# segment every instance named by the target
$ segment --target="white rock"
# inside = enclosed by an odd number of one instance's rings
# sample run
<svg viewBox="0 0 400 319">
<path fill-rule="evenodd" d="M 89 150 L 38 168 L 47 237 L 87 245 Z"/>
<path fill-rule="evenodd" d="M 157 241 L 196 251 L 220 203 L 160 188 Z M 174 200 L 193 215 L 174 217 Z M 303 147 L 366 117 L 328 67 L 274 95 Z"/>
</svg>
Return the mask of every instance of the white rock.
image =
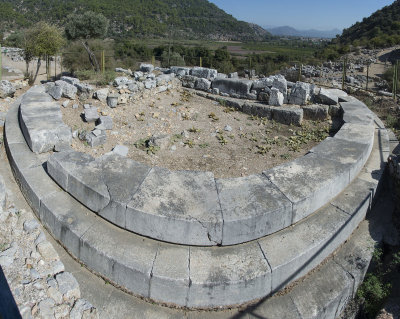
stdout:
<svg viewBox="0 0 400 319">
<path fill-rule="evenodd" d="M 56 279 L 58 284 L 59 290 L 62 294 L 64 298 L 64 300 L 67 300 L 73 298 L 80 298 L 80 290 L 78 282 L 76 280 L 72 274 L 68 272 L 64 272 L 57 275 L 56 274 Z"/>
<path fill-rule="evenodd" d="M 272 88 L 271 91 L 269 101 L 269 105 L 274 106 L 282 106 L 284 102 L 284 95 L 276 88 Z"/>
<path fill-rule="evenodd" d="M 34 219 L 33 220 L 25 221 L 23 227 L 24 231 L 28 233 L 30 233 L 32 232 L 39 227 L 39 223 Z"/>
<path fill-rule="evenodd" d="M 100 101 L 105 103 L 107 101 L 107 97 L 109 93 L 109 89 L 107 88 L 102 88 L 104 89 L 100 89 L 94 92 L 94 97 Z"/>
<path fill-rule="evenodd" d="M 127 156 L 129 152 L 129 148 L 127 146 L 121 145 L 117 145 L 113 148 L 112 152 L 121 156 L 125 157 Z"/>
<path fill-rule="evenodd" d="M 47 317 L 51 317 L 55 314 L 54 313 L 53 307 L 55 306 L 55 302 L 53 299 L 49 298 L 48 298 L 44 300 L 43 300 L 39 303 L 39 307 L 40 315 L 45 318 Z"/>
<path fill-rule="evenodd" d="M 61 304 L 63 301 L 62 294 L 56 289 L 52 287 L 50 287 L 47 291 L 48 296 L 54 300 L 56 304 Z"/>
<path fill-rule="evenodd" d="M 59 260 L 59 257 L 57 253 L 49 241 L 43 241 L 37 245 L 37 249 L 45 261 L 55 261 Z"/>
</svg>

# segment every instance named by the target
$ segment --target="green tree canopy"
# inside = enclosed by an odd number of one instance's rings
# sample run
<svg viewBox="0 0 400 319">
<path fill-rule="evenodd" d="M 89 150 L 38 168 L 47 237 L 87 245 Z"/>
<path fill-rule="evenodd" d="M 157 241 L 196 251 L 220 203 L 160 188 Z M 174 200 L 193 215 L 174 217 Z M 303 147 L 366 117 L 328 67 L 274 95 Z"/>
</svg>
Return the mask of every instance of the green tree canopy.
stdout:
<svg viewBox="0 0 400 319">
<path fill-rule="evenodd" d="M 73 14 L 68 16 L 67 20 L 70 21 L 66 24 L 65 29 L 67 38 L 71 40 L 84 39 L 103 38 L 107 33 L 108 28 L 109 24 L 108 20 L 101 14 L 96 13 L 91 11 L 88 11 L 82 14 Z"/>
</svg>

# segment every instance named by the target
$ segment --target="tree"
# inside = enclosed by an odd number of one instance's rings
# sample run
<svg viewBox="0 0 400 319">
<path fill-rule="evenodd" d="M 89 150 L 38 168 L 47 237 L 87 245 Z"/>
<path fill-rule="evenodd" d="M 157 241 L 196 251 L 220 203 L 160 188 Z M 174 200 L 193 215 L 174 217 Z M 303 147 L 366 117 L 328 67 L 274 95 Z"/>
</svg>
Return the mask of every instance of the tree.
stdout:
<svg viewBox="0 0 400 319">
<path fill-rule="evenodd" d="M 28 30 L 25 34 L 23 46 L 24 52 L 24 57 L 27 64 L 27 74 L 28 72 L 28 66 L 33 57 L 37 57 L 38 59 L 36 72 L 32 82 L 33 83 L 35 82 L 40 68 L 42 59 L 49 56 L 55 55 L 60 49 L 64 44 L 65 41 L 60 30 L 57 26 L 53 25 L 43 22 L 39 22 L 32 28 Z"/>
<path fill-rule="evenodd" d="M 88 41 L 90 39 L 99 38 L 103 38 L 107 34 L 109 22 L 102 14 L 97 14 L 91 11 L 88 11 L 82 14 L 73 14 L 67 17 L 68 22 L 65 28 L 66 37 L 70 40 L 80 40 L 83 46 L 89 55 L 89 59 L 93 67 L 96 71 L 100 70 L 99 64 L 95 55 L 93 51 L 90 49 Z"/>
</svg>

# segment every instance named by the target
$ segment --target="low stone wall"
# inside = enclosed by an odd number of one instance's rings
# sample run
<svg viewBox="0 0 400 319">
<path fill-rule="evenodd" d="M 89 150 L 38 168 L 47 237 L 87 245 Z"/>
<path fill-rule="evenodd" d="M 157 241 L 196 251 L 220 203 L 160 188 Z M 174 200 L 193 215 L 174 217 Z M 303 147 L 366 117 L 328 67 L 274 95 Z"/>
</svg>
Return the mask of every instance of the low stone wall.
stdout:
<svg viewBox="0 0 400 319">
<path fill-rule="evenodd" d="M 45 88 L 42 86 L 31 88 L 22 99 L 20 108 L 21 126 L 22 129 L 27 142 L 32 151 L 36 153 L 41 153 L 50 151 L 56 148 L 59 150 L 70 146 L 72 138 L 71 129 L 63 123 L 60 106 L 53 102 L 53 98 L 49 95 L 45 93 Z"/>
<path fill-rule="evenodd" d="M 70 253 L 94 271 L 132 292 L 146 298 L 187 307 L 204 308 L 226 306 L 243 303 L 267 296 L 306 274 L 318 265 L 346 240 L 364 217 L 377 191 L 385 164 L 383 160 L 387 154 L 385 148 L 389 143 L 385 128 L 376 129 L 374 147 L 367 163 L 351 184 L 332 201 L 307 218 L 292 227 L 244 244 L 227 247 L 196 247 L 184 245 L 175 245 L 149 239 L 114 226 L 100 218 L 66 193 L 50 178 L 42 165 L 46 157 L 32 153 L 27 146 L 18 122 L 18 105 L 8 112 L 5 130 L 7 149 L 14 172 L 23 192 L 37 215 L 55 238 L 63 244 Z M 351 163 L 366 156 L 365 150 L 354 157 L 332 160 L 332 170 L 343 167 L 343 178 L 349 181 L 352 173 Z M 362 124 L 356 114 L 349 114 L 345 124 L 353 130 L 361 125 L 370 128 L 371 120 L 377 122 L 372 116 Z M 296 162 L 291 163 L 294 173 L 304 177 L 311 171 L 304 169 L 297 170 L 305 159 L 299 159 L 300 163 Z M 227 191 L 238 187 L 242 192 L 243 186 L 229 183 L 225 180 L 224 188 L 228 197 L 238 193 Z M 368 145 L 370 135 L 359 132 L 356 143 Z M 268 175 L 270 179 L 278 180 L 280 169 L 276 168 L 263 176 L 263 183 Z M 311 205 L 315 199 L 311 197 L 306 200 L 299 198 L 297 207 L 305 207 L 308 199 Z M 318 158 L 318 149 L 303 158 Z M 249 233 L 253 231 L 250 224 L 248 228 L 241 226 L 244 231 Z M 251 192 L 249 181 L 241 180 Z M 158 181 L 159 175 L 154 174 L 150 180 Z M 306 190 L 310 193 L 322 191 L 311 188 Z M 144 199 L 153 192 L 143 191 Z M 257 188 L 257 180 L 252 181 Z M 327 161 L 321 156 L 321 162 Z M 325 185 L 321 184 L 320 188 L 324 189 Z M 336 135 L 332 140 L 339 139 Z"/>
<path fill-rule="evenodd" d="M 57 153 L 50 157 L 47 163 L 48 173 L 61 187 L 84 205 L 107 220 L 120 227 L 144 236 L 167 242 L 197 246 L 230 245 L 240 244 L 269 235 L 292 225 L 312 214 L 344 190 L 358 174 L 368 159 L 373 145 L 374 131 L 371 118 L 367 117 L 361 125 L 358 118 L 355 124 L 350 121 L 332 138 L 327 139 L 305 156 L 288 163 L 273 168 L 258 175 L 228 179 L 215 179 L 211 172 L 172 171 L 156 167 L 150 167 L 116 155 L 108 155 L 95 159 L 88 155 L 73 151 Z M 365 114 L 368 110 L 362 103 L 354 102 L 344 103 L 345 115 L 350 118 L 354 112 Z"/>
</svg>

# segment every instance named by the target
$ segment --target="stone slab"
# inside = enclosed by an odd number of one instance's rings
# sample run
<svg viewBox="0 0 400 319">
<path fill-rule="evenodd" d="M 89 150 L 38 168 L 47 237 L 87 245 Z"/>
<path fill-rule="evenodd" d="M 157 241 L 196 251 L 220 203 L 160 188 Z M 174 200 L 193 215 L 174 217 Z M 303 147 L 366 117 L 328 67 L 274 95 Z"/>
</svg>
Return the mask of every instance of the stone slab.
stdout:
<svg viewBox="0 0 400 319">
<path fill-rule="evenodd" d="M 329 263 L 322 266 L 320 271 L 310 278 L 306 278 L 304 282 L 290 292 L 290 296 L 294 303 L 302 319 L 306 319 L 328 318 L 332 319 L 337 318 L 344 309 L 345 305 L 350 301 L 353 284 L 353 280 L 342 267 L 334 263 Z"/>
<path fill-rule="evenodd" d="M 245 242 L 265 236 L 290 226 L 292 219 L 292 204 L 283 194 L 264 177 L 261 175 L 254 175 L 246 177 L 225 179 L 217 179 L 217 185 L 223 216 L 224 219 L 222 245 L 231 245 Z"/>
<path fill-rule="evenodd" d="M 344 245 L 334 257 L 335 262 L 342 266 L 354 279 L 354 286 L 352 290 L 352 297 L 354 298 L 358 288 L 362 283 L 370 264 L 376 243 L 376 241 L 371 237 L 369 229 L 370 224 L 366 221 L 360 223 L 359 230 L 352 235 L 351 242 Z"/>
<path fill-rule="evenodd" d="M 190 282 L 190 266 L 189 255 L 190 247 L 186 246 L 168 245 L 163 245 L 159 247 L 154 263 L 150 283 L 150 298 L 156 300 L 163 302 L 182 304 L 186 304 L 188 298 Z"/>
<path fill-rule="evenodd" d="M 218 88 L 221 93 L 234 94 L 246 98 L 249 93 L 253 83 L 251 80 L 237 79 L 226 79 L 216 78 L 212 83 L 212 88 Z"/>
<path fill-rule="evenodd" d="M 99 215 L 111 222 L 123 228 L 126 228 L 126 208 L 128 204 L 149 172 L 150 171 L 150 167 L 140 163 L 116 154 L 112 154 L 98 159 L 101 163 L 101 172 L 102 180 L 106 186 L 110 197 L 110 203 L 98 212 Z M 127 228 L 129 230 L 135 230 Z"/>
<path fill-rule="evenodd" d="M 337 134 L 336 132 L 335 138 L 344 139 L 349 141 L 358 143 L 371 145 L 373 144 L 374 136 L 375 131 L 373 125 L 365 125 L 349 123 L 345 123 L 341 128 Z"/>
<path fill-rule="evenodd" d="M 36 167 L 20 170 L 20 187 L 27 201 L 34 211 L 38 213 L 42 199 L 50 194 L 61 191 L 56 183 L 49 179 L 47 174 L 43 166 Z"/>
<path fill-rule="evenodd" d="M 338 162 L 342 164 L 349 164 L 349 181 L 353 180 L 358 174 L 368 159 L 372 146 L 372 145 L 358 143 L 354 141 L 352 141 L 336 138 L 327 138 L 322 142 L 318 145 L 310 150 L 310 153 L 314 153 L 321 157 Z"/>
<path fill-rule="evenodd" d="M 338 244 L 346 240 L 349 235 L 342 237 L 341 228 L 349 218 L 349 215 L 331 206 L 326 206 L 308 219 L 298 224 L 293 228 L 284 230 L 280 232 L 259 240 L 258 241 L 272 269 L 272 291 L 278 291 L 297 279 L 305 275 L 318 265 L 336 249 Z M 283 249 L 276 249 L 280 247 Z"/>
<path fill-rule="evenodd" d="M 299 108 L 276 107 L 275 107 L 273 108 L 272 109 L 272 119 L 277 122 L 280 123 L 288 125 L 294 125 L 299 126 L 302 124 L 303 118 L 303 113 L 304 115 L 303 109 Z"/>
<path fill-rule="evenodd" d="M 208 172 L 180 171 L 172 171 L 155 167 L 149 173 L 127 207 L 126 224 L 128 229 L 138 229 L 143 235 L 165 241 L 190 245 L 214 245 L 222 243 L 222 219 L 215 181 L 212 173 Z"/>
<path fill-rule="evenodd" d="M 101 174 L 102 170 L 101 163 L 98 163 L 94 158 L 87 154 L 73 151 L 67 151 L 69 152 L 54 153 L 49 159 L 48 163 L 49 173 L 65 190 L 91 210 L 98 212 L 108 205 L 110 201 L 110 197 L 108 189 L 104 182 Z"/>
<path fill-rule="evenodd" d="M 238 304 L 242 303 L 251 296 L 252 299 L 269 295 L 271 287 L 271 275 L 269 266 L 260 248 L 256 242 L 248 244 L 230 247 L 223 247 L 201 248 L 191 247 L 190 252 L 190 274 L 191 284 L 189 292 L 188 307 L 198 307 L 207 304 L 210 306 L 216 306 Z"/>
<path fill-rule="evenodd" d="M 92 217 L 93 214 L 64 192 L 57 192 L 43 198 L 41 202 L 40 213 L 40 219 L 44 225 L 50 232 L 56 240 L 60 241 L 62 244 L 74 257 L 79 258 L 81 246 L 80 239 L 96 221 Z"/>
<path fill-rule="evenodd" d="M 349 164 L 346 165 L 320 157 L 316 154 L 310 153 L 291 162 L 286 163 L 273 168 L 263 173 L 293 204 L 293 218 L 292 223 L 295 223 L 311 214 L 324 205 L 341 192 L 349 184 Z"/>
</svg>

